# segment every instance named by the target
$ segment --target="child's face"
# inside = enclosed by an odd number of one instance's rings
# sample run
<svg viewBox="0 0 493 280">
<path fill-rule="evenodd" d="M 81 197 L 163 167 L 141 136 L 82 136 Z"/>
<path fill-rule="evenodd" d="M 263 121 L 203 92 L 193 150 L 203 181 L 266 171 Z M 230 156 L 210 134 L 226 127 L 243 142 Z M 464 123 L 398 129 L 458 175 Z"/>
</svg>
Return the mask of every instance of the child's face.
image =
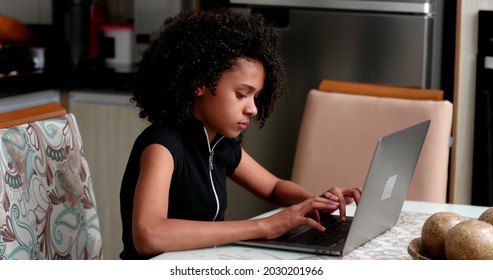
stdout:
<svg viewBox="0 0 493 280">
<path fill-rule="evenodd" d="M 250 119 L 257 114 L 257 108 L 255 104 L 255 99 L 263 87 L 265 76 L 265 71 L 262 63 L 256 60 L 248 60 L 244 58 L 239 58 L 233 67 L 222 74 L 217 84 L 216 95 L 212 95 L 210 91 L 204 88 L 197 90 L 195 98 L 193 113 L 194 117 L 203 122 L 209 135 L 210 141 L 218 133 L 230 138 L 234 138 L 247 128 Z"/>
</svg>

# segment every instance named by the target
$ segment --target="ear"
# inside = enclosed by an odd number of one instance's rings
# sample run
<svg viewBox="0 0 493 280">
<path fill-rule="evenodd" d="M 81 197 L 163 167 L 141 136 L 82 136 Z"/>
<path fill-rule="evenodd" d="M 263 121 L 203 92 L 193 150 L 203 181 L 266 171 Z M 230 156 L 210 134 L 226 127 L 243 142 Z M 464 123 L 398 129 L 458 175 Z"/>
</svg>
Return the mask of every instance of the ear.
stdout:
<svg viewBox="0 0 493 280">
<path fill-rule="evenodd" d="M 206 92 L 206 88 L 204 87 L 200 87 L 196 88 L 196 89 L 194 93 L 195 96 L 201 96 L 205 94 Z"/>
</svg>

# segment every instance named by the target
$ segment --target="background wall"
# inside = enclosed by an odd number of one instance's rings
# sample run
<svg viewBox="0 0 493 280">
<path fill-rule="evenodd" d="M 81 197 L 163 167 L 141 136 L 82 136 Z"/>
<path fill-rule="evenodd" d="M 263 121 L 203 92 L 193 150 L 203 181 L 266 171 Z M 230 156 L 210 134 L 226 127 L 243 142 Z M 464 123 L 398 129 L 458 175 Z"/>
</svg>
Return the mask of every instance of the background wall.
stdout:
<svg viewBox="0 0 493 280">
<path fill-rule="evenodd" d="M 0 14 L 8 15 L 22 21 L 27 24 L 51 24 L 51 0 L 0 0 Z"/>
</svg>

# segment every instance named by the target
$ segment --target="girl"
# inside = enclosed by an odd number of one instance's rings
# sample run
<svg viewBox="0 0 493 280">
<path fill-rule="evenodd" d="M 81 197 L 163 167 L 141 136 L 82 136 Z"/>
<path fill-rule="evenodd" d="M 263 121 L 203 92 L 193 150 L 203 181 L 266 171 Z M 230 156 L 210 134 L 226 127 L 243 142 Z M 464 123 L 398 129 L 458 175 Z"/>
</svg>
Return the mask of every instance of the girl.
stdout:
<svg viewBox="0 0 493 280">
<path fill-rule="evenodd" d="M 339 209 L 344 220 L 346 203 L 358 202 L 361 188 L 346 189 L 332 188 L 318 197 L 293 182 L 280 179 L 263 168 L 241 147 L 242 132 L 250 125 L 250 120 L 255 117 L 262 127 L 281 96 L 286 93 L 284 69 L 277 51 L 279 37 L 276 32 L 265 23 L 262 17 L 255 15 L 247 16 L 228 10 L 187 11 L 166 20 L 161 30 L 145 53 L 139 66 L 133 100 L 140 109 L 140 117 L 152 122 L 136 140 L 129 159 L 122 182 L 120 197 L 124 249 L 120 255 L 121 259 L 136 259 L 149 258 L 164 252 L 213 246 L 253 238 L 275 238 L 289 230 L 306 224 L 322 231 L 326 229 L 319 223 L 319 211 L 331 212 Z M 260 198 L 288 208 L 270 217 L 256 220 L 224 221 L 226 206 L 226 180 L 227 176 Z"/>
</svg>

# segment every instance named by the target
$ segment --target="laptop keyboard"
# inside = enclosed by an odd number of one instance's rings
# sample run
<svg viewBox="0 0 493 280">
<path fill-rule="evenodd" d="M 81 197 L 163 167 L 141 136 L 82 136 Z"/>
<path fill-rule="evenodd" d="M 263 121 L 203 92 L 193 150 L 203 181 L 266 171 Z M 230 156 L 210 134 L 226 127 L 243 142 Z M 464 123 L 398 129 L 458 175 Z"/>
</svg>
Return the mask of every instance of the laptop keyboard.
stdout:
<svg viewBox="0 0 493 280">
<path fill-rule="evenodd" d="M 308 244 L 325 246 L 330 247 L 334 247 L 341 243 L 345 241 L 348 232 L 351 224 L 351 220 L 349 216 L 346 221 L 342 221 L 338 218 L 330 218 L 324 219 L 321 223 L 326 229 L 324 232 L 312 228 L 287 240 L 285 242 L 300 244 Z"/>
</svg>

